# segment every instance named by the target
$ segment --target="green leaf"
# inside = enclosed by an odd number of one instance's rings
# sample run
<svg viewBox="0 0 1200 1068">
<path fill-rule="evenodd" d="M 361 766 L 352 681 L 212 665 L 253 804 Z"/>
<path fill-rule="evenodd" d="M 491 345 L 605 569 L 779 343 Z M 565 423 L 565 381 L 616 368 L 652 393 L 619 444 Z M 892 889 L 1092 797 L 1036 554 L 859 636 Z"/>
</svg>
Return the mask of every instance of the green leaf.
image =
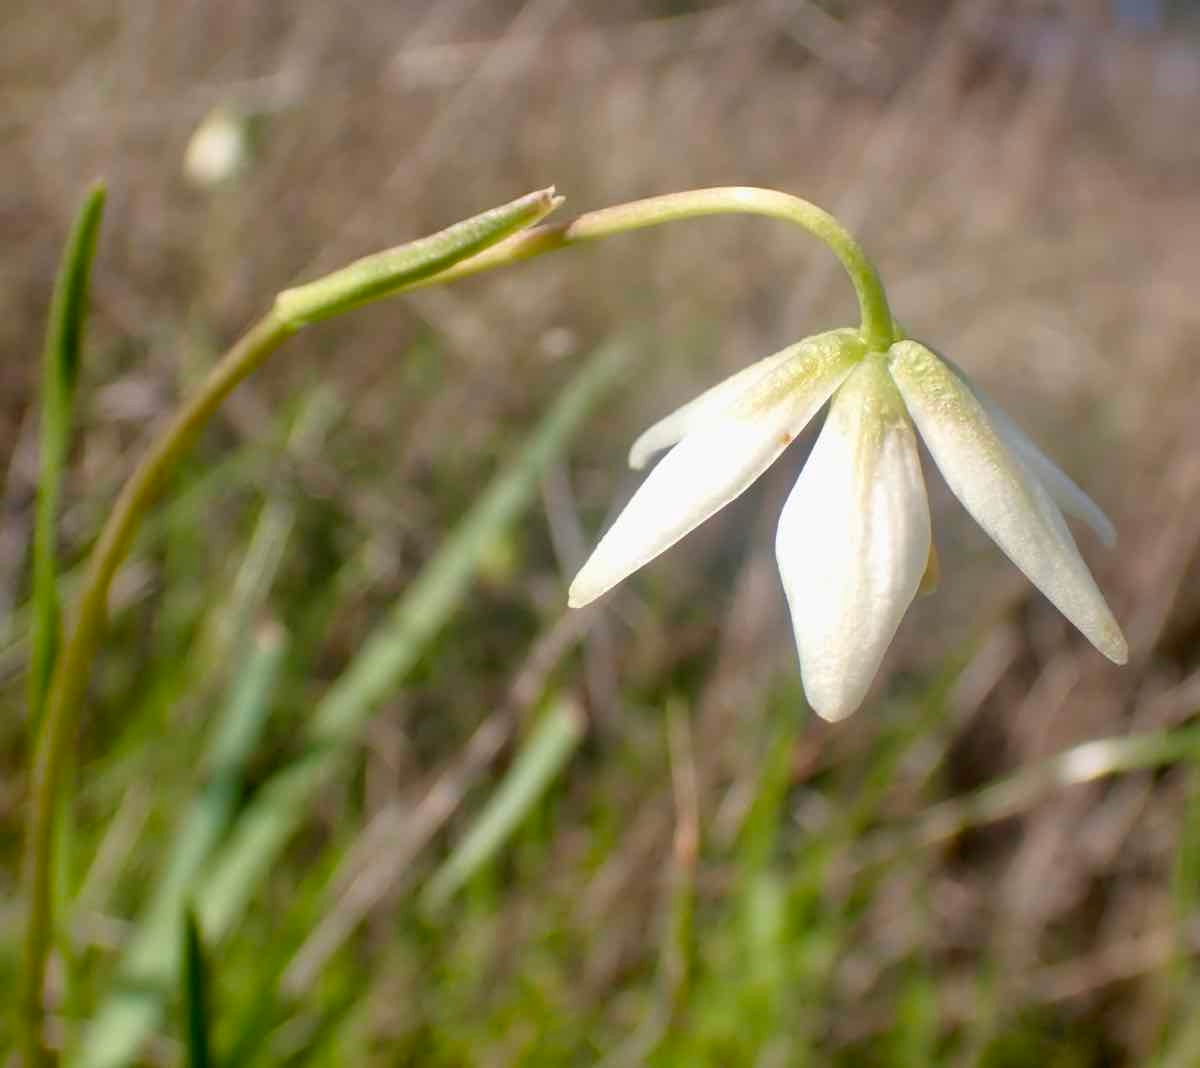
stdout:
<svg viewBox="0 0 1200 1068">
<path fill-rule="evenodd" d="M 210 1052 L 209 974 L 199 927 L 194 911 L 190 907 L 185 914 L 183 927 L 182 984 L 184 1015 L 184 1039 L 189 1068 L 208 1068 L 213 1063 Z"/>
<path fill-rule="evenodd" d="M 58 645 L 59 609 L 56 533 L 62 477 L 70 442 L 74 390 L 78 378 L 90 272 L 105 200 L 105 188 L 98 184 L 89 191 L 77 215 L 61 261 L 51 305 L 43 356 L 39 434 L 39 466 L 33 550 L 31 654 L 26 687 L 31 733 L 36 733 Z"/>
<path fill-rule="evenodd" d="M 162 1010 L 163 996 L 179 967 L 180 927 L 185 905 L 217 846 L 229 830 L 245 779 L 245 770 L 265 727 L 270 700 L 286 649 L 285 635 L 277 626 L 262 626 L 232 688 L 225 711 L 217 723 L 206 765 L 208 777 L 174 836 L 174 846 L 169 861 L 122 959 L 120 971 L 123 980 L 96 1013 L 83 1043 L 78 1063 L 83 1068 L 115 1068 L 132 1060 L 146 1034 L 157 1024 Z"/>
<path fill-rule="evenodd" d="M 515 759 L 511 767 L 461 842 L 429 882 L 422 897 L 422 905 L 429 913 L 441 909 L 460 888 L 498 853 L 557 778 L 584 737 L 586 725 L 582 712 L 572 700 L 560 700 L 542 719 Z"/>
</svg>

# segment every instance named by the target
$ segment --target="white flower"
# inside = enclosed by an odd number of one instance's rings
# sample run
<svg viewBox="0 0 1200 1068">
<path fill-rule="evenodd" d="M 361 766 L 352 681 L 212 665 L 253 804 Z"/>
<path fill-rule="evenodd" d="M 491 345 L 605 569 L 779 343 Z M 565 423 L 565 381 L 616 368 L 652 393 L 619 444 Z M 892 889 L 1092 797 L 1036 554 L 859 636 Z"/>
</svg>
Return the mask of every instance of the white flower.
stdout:
<svg viewBox="0 0 1200 1068">
<path fill-rule="evenodd" d="M 657 556 L 746 489 L 769 466 L 831 397 L 829 414 L 814 449 L 783 509 L 776 541 L 777 557 L 793 622 L 805 691 L 814 709 L 827 720 L 841 719 L 861 704 L 904 614 L 933 562 L 929 514 L 914 425 L 954 494 L 1015 564 L 1102 653 L 1118 664 L 1127 660 L 1127 643 L 1079 553 L 1059 509 L 1087 521 L 1107 544 L 1116 539 L 1113 527 L 1097 506 L 954 367 L 914 340 L 898 341 L 885 353 L 868 351 L 855 330 L 839 330 L 807 339 L 730 377 L 646 431 L 633 446 L 629 462 L 638 469 L 655 453 L 670 448 L 602 539 L 571 585 L 569 603 L 576 607 L 589 603 Z"/>
</svg>

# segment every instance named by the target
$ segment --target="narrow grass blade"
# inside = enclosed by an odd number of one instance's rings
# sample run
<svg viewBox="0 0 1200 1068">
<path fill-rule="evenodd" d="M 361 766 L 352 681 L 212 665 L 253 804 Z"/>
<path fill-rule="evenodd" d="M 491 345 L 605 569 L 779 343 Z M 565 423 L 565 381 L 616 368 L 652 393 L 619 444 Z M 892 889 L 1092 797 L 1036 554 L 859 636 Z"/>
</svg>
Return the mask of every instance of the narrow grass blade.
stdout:
<svg viewBox="0 0 1200 1068">
<path fill-rule="evenodd" d="M 36 731 L 57 649 L 59 621 L 59 601 L 57 585 L 56 533 L 61 482 L 70 442 L 74 390 L 78 376 L 91 266 L 105 199 L 104 187 L 98 184 L 90 190 L 76 218 L 60 266 L 51 305 L 42 366 L 38 484 L 32 555 L 33 561 L 32 590 L 33 621 L 27 691 L 31 735 Z"/>
<path fill-rule="evenodd" d="M 289 837 L 300 827 L 317 792 L 352 755 L 358 733 L 376 708 L 403 680 L 463 600 L 486 549 L 516 521 L 535 498 L 540 477 L 611 386 L 628 359 L 629 345 L 615 341 L 597 351 L 569 384 L 511 463 L 497 476 L 414 583 L 318 706 L 309 733 L 312 744 L 307 754 L 264 786 L 255 803 L 244 813 L 203 892 L 199 909 L 210 937 L 221 937 L 235 922 L 258 884 L 272 868 Z"/>
<path fill-rule="evenodd" d="M 1200 764 L 1194 755 L 1186 771 L 1185 804 L 1176 847 L 1176 856 L 1172 881 L 1172 896 L 1176 933 L 1171 959 L 1163 969 L 1162 980 L 1171 998 L 1170 1008 L 1165 1017 L 1158 1045 L 1161 1052 L 1157 1060 L 1163 1066 L 1200 1064 L 1200 1026 L 1195 1021 L 1194 1005 L 1198 988 L 1195 972 L 1194 934 L 1198 895 L 1200 891 Z"/>
<path fill-rule="evenodd" d="M 799 722 L 796 716 L 784 715 L 774 723 L 762 757 L 759 784 L 737 847 L 739 884 L 736 894 L 736 929 L 741 980 L 737 997 L 746 1022 L 744 1034 L 756 1044 L 767 1044 L 772 1033 L 781 1029 L 781 1007 L 792 971 L 789 959 L 797 951 L 789 931 L 797 915 L 814 929 L 823 927 L 825 918 L 820 913 L 820 883 L 828 846 L 816 839 L 797 861 L 790 884 L 774 864 L 780 835 L 787 822 L 786 810 L 794 747 Z M 806 986 L 823 962 L 819 955 L 802 972 Z"/>
<path fill-rule="evenodd" d="M 179 967 L 178 954 L 185 906 L 214 850 L 228 830 L 235 813 L 247 763 L 256 748 L 266 722 L 270 697 L 287 647 L 280 627 L 262 627 L 234 686 L 207 758 L 208 778 L 179 829 L 171 857 L 119 968 L 122 980 L 112 997 L 100 1008 L 84 1040 L 78 1064 L 83 1068 L 109 1068 L 130 1062 L 145 1037 L 160 1019 L 165 995 Z"/>
<path fill-rule="evenodd" d="M 54 893 L 59 916 L 66 916 L 78 886 L 79 831 L 76 808 L 65 791 L 58 799 L 56 818 Z M 85 975 L 81 967 L 76 944 L 69 927 L 64 927 L 57 932 L 56 943 L 61 970 L 62 1004 L 64 1016 L 64 1027 L 61 1043 L 64 1050 L 71 1050 L 78 1036 L 77 1021 L 82 1018 L 81 989 Z M 77 762 L 72 755 L 66 770 L 68 780 L 77 775 Z"/>
<path fill-rule="evenodd" d="M 422 907 L 431 913 L 441 909 L 460 888 L 498 853 L 563 770 L 584 736 L 587 722 L 573 700 L 558 701 L 543 717 L 475 822 L 456 849 L 429 882 L 421 900 Z"/>
<path fill-rule="evenodd" d="M 286 487 L 268 494 L 262 505 L 227 599 L 218 604 L 210 616 L 206 630 L 199 643 L 201 662 L 211 665 L 223 665 L 250 634 L 254 620 L 260 617 L 267 597 L 279 572 L 297 520 L 296 494 Z M 321 385 L 306 397 L 288 432 L 285 451 L 289 457 L 302 463 L 318 455 L 330 430 L 343 411 L 342 403 L 333 389 Z"/>
<path fill-rule="evenodd" d="M 1200 1016 L 1193 1014 L 1180 1017 L 1178 1029 L 1171 1044 L 1160 1057 L 1151 1062 L 1154 1068 L 1194 1068 L 1200 1057 Z"/>
<path fill-rule="evenodd" d="M 945 800 L 925 810 L 913 826 L 902 831 L 878 831 L 855 848 L 850 870 L 854 872 L 892 862 L 899 858 L 943 845 L 968 830 L 981 827 L 1018 815 L 1060 789 L 1126 773 L 1152 769 L 1195 760 L 1200 756 L 1200 727 L 1189 727 L 1149 731 L 1134 735 L 1104 738 L 1085 742 L 964 795 Z"/>
<path fill-rule="evenodd" d="M 452 760 L 447 762 L 402 819 L 397 802 L 381 808 L 341 856 L 332 875 L 321 871 L 306 877 L 296 896 L 307 898 L 305 884 L 324 887 L 325 909 L 306 931 L 302 944 L 295 950 L 282 977 L 281 989 L 293 998 L 304 998 L 318 975 L 386 895 L 407 895 L 408 887 L 420 869 L 415 860 L 457 812 L 464 797 L 483 778 L 516 731 L 522 713 L 544 701 L 547 677 L 584 635 L 595 613 L 567 611 L 534 642 L 521 666 L 515 670 L 507 696 L 497 708 L 479 722 Z"/>
<path fill-rule="evenodd" d="M 336 988 L 323 991 L 318 1003 L 300 1008 L 290 1017 L 285 1025 L 265 1030 L 266 1020 L 250 1021 L 252 1030 L 242 1033 L 228 1055 L 228 1063 L 244 1068 L 259 1062 L 277 1068 L 318 1064 L 354 1063 L 353 1054 L 349 1058 L 329 1052 L 329 1047 L 345 1038 L 347 1031 L 352 1031 L 362 1015 L 371 1012 L 370 984 L 372 976 L 369 969 L 361 969 L 341 978 Z M 274 1008 L 272 997 L 265 1008 Z"/>
<path fill-rule="evenodd" d="M 287 480 L 272 479 L 230 587 L 228 598 L 221 599 L 208 614 L 204 630 L 196 644 L 198 661 L 204 672 L 224 678 L 230 659 L 252 634 L 255 619 L 262 618 L 266 601 L 283 564 L 296 524 L 296 493 Z M 305 463 L 319 455 L 330 430 L 344 410 L 335 390 L 322 384 L 306 396 L 287 431 L 287 438 L 275 460 Z M 191 518 L 205 504 L 199 501 L 187 510 Z"/>
<path fill-rule="evenodd" d="M 199 928 L 194 911 L 189 908 L 185 914 L 183 926 L 182 985 L 184 1020 L 184 1040 L 189 1068 L 209 1068 L 212 1063 L 210 1050 L 209 973 Z"/>
<path fill-rule="evenodd" d="M 375 707 L 393 691 L 466 596 L 481 557 L 534 500 L 542 474 L 564 447 L 628 361 L 629 352 L 627 344 L 615 341 L 595 352 L 533 432 L 519 455 L 495 477 L 470 513 L 461 521 L 391 614 L 370 638 L 358 656 L 331 689 L 316 711 L 310 734 L 319 745 L 352 741 Z"/>
<path fill-rule="evenodd" d="M 669 893 L 662 910 L 663 935 L 659 956 L 658 993 L 654 1003 L 637 1029 L 598 1064 L 598 1068 L 620 1068 L 648 1063 L 667 1037 L 671 1027 L 687 1013 L 696 946 L 696 873 L 700 851 L 699 786 L 687 709 L 683 701 L 669 700 L 665 709 L 675 810 L 675 827 L 671 860 Z"/>
</svg>

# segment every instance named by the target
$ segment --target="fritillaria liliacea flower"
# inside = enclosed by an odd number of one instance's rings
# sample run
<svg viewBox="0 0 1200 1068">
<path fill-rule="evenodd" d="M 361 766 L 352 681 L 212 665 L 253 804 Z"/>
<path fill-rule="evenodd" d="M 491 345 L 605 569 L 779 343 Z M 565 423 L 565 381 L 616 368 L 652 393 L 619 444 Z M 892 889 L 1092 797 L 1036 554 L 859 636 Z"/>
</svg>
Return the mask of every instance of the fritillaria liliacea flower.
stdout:
<svg viewBox="0 0 1200 1068">
<path fill-rule="evenodd" d="M 784 507 L 777 532 L 776 553 L 792 618 L 805 691 L 814 709 L 826 719 L 837 720 L 861 705 L 895 632 L 933 562 L 929 512 L 916 437 L 918 431 L 953 493 L 1006 554 L 1067 618 L 1111 661 L 1124 663 L 1127 644 L 1066 527 L 1063 511 L 1087 521 L 1106 543 L 1115 540 L 1114 528 L 1096 505 L 950 363 L 913 340 L 898 340 L 884 351 L 872 351 L 857 331 L 846 328 L 809 338 L 737 373 L 647 430 L 633 445 L 629 463 L 640 469 L 653 454 L 669 448 L 603 538 L 570 587 L 570 605 L 586 605 L 665 550 L 745 490 L 775 460 L 828 400 L 831 406 L 822 431 Z"/>
<path fill-rule="evenodd" d="M 298 330 L 393 293 L 442 283 L 582 243 L 678 221 L 734 213 L 787 221 L 822 241 L 845 268 L 858 298 L 862 328 L 815 336 L 741 372 L 650 429 L 632 448 L 634 466 L 669 448 L 572 584 L 571 603 L 586 604 L 674 543 L 749 486 L 829 400 L 830 415 L 782 515 L 776 548 L 794 623 L 806 692 L 826 718 L 843 717 L 861 702 L 905 611 L 932 565 L 930 522 L 916 444 L 918 429 L 955 494 L 1022 570 L 1103 653 L 1121 663 L 1126 643 L 1076 549 L 1059 508 L 1085 518 L 1109 539 L 1113 529 L 1097 508 L 952 366 L 897 331 L 879 275 L 858 242 L 833 216 L 808 201 L 776 190 L 735 186 L 671 193 L 588 212 L 565 223 L 538 225 L 562 200 L 550 187 L 458 222 L 435 234 L 371 254 L 323 277 L 278 293 L 270 309 L 229 349 L 154 442 L 119 494 L 92 551 L 71 628 L 59 635 L 54 537 L 57 474 L 92 254 L 105 194 L 93 188 L 77 221 L 56 289 L 46 350 L 45 448 L 39 497 L 34 552 L 34 615 L 28 720 L 37 724 L 26 860 L 28 913 L 24 926 L 25 964 L 18 997 L 25 1065 L 52 1061 L 44 1043 L 46 968 L 54 942 L 57 839 L 63 784 L 95 651 L 104 628 L 110 586 L 149 506 L 192 442 L 229 393 Z M 307 730 L 328 766 L 411 662 L 403 658 L 369 668 L 366 685 L 334 686 Z M 483 540 L 476 533 L 510 524 L 523 506 L 531 479 L 502 476 L 463 525 L 475 535 L 449 542 L 438 556 L 458 578 L 447 580 L 438 561 L 427 572 L 449 590 L 469 576 Z M 538 430 L 519 465 L 526 472 L 540 469 L 614 375 L 619 349 L 585 367 Z M 187 162 L 202 185 L 231 180 L 244 163 L 245 133 L 218 121 L 198 134 Z M 280 849 L 324 775 L 305 774 L 289 792 L 290 805 L 268 844 L 250 841 L 257 853 Z M 455 597 L 424 598 L 415 639 L 433 634 Z M 122 1038 L 132 1058 L 146 1029 L 137 1024 Z"/>
</svg>

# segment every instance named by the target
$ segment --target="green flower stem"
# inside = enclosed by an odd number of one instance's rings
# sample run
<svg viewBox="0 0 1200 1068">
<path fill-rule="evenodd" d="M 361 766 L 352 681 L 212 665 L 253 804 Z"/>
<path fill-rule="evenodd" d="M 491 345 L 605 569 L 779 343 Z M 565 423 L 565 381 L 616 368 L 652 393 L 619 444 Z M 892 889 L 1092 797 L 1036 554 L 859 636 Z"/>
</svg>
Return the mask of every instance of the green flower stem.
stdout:
<svg viewBox="0 0 1200 1068">
<path fill-rule="evenodd" d="M 31 828 L 25 852 L 29 910 L 25 936 L 25 965 L 20 1005 L 26 1068 L 42 1068 L 53 1063 L 42 1037 L 44 970 L 53 932 L 52 869 L 55 806 L 62 769 L 105 616 L 109 586 L 136 533 L 141 518 L 171 470 L 230 391 L 300 327 L 393 293 L 461 278 L 577 244 L 669 222 L 720 214 L 755 214 L 797 223 L 828 245 L 846 268 L 859 299 L 863 339 L 871 348 L 886 349 L 897 333 L 879 277 L 859 244 L 832 216 L 808 202 L 781 192 L 749 187 L 724 187 L 664 195 L 588 213 L 566 224 L 527 229 L 561 203 L 553 189 L 540 191 L 405 246 L 365 258 L 325 278 L 279 294 L 274 306 L 220 361 L 197 393 L 189 399 L 157 440 L 121 492 L 91 554 L 74 628 L 55 664 L 33 767 Z"/>
<path fill-rule="evenodd" d="M 566 223 L 537 226 L 524 231 L 436 275 L 416 282 L 405 289 L 450 281 L 582 243 L 671 222 L 722 214 L 755 214 L 798 224 L 829 246 L 846 270 L 859 299 L 862 338 L 870 349 L 885 350 L 895 341 L 897 332 L 881 280 L 862 247 L 833 216 L 809 202 L 789 194 L 763 188 L 734 186 L 695 190 L 663 195 L 586 213 Z"/>
<path fill-rule="evenodd" d="M 480 250 L 543 217 L 560 202 L 552 189 L 535 193 L 455 225 L 428 238 L 363 260 L 320 281 L 281 294 L 277 304 L 230 349 L 156 440 L 119 495 L 91 554 L 73 630 L 55 665 L 37 743 L 32 780 L 32 809 L 26 851 L 26 874 L 29 909 L 24 942 L 25 957 L 20 1009 L 26 1068 L 42 1068 L 54 1062 L 43 1041 L 43 993 L 46 963 L 53 935 L 52 872 L 56 799 L 78 709 L 88 680 L 92 659 L 105 619 L 109 587 L 158 489 L 228 394 L 300 326 L 395 291 Z"/>
</svg>

